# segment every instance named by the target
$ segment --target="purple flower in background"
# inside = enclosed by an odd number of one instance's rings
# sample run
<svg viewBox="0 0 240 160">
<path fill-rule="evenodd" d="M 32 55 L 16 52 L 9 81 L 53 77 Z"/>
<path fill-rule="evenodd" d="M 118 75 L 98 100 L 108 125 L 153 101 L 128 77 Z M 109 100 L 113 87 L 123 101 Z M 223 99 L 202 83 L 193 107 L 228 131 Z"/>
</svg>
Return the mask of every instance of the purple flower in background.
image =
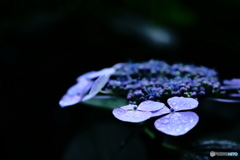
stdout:
<svg viewBox="0 0 240 160">
<path fill-rule="evenodd" d="M 143 102 L 138 105 L 140 106 L 130 104 L 125 106 L 123 106 L 119 108 L 114 109 L 112 113 L 118 119 L 122 121 L 130 122 L 134 122 L 135 123 L 144 121 L 152 117 L 153 115 L 153 113 L 152 112 L 160 110 L 164 107 L 164 104 L 159 102 L 156 102 L 149 100 L 145 101 L 143 101 Z"/>
<path fill-rule="evenodd" d="M 104 86 L 105 86 L 109 79 L 111 75 L 115 72 L 115 68 L 113 67 L 111 68 L 106 68 L 99 71 L 93 71 L 86 73 L 82 75 L 77 78 L 77 84 L 74 85 L 68 89 L 66 94 L 63 96 L 59 102 L 59 105 L 62 107 L 73 105 L 80 102 L 80 101 L 84 101 L 88 100 L 92 98 L 98 93 L 99 93 Z M 98 78 L 94 81 L 93 80 L 94 78 Z M 89 94 L 88 92 L 89 90 Z"/>
<path fill-rule="evenodd" d="M 179 111 L 193 109 L 197 107 L 198 105 L 198 101 L 192 98 L 180 97 L 172 97 L 167 100 L 168 103 L 171 108 L 169 109 L 165 107 L 164 111 L 166 112 L 162 113 L 157 114 L 159 115 L 167 113 L 170 113 L 156 120 L 154 124 L 155 128 L 160 131 L 166 134 L 174 136 L 178 136 L 183 135 L 185 134 L 195 126 L 198 122 L 199 118 L 197 114 L 193 112 L 189 111 L 183 112 L 176 112 Z"/>
<path fill-rule="evenodd" d="M 225 93 L 224 95 L 225 95 L 224 97 L 214 98 L 216 97 L 210 98 L 209 99 L 220 102 L 229 103 L 240 103 L 240 78 L 233 78 L 231 79 L 226 79 L 222 81 L 222 83 L 221 88 L 220 86 L 221 91 Z"/>
<path fill-rule="evenodd" d="M 224 88 L 227 89 L 240 89 L 240 78 L 234 78 L 230 80 L 223 80 Z"/>
</svg>

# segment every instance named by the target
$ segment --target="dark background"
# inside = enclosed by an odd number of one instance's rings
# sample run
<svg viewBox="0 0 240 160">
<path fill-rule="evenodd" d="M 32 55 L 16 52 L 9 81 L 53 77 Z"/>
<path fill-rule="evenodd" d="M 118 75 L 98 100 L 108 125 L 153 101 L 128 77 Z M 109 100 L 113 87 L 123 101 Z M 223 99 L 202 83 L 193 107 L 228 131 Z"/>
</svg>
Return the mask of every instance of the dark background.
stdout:
<svg viewBox="0 0 240 160">
<path fill-rule="evenodd" d="M 152 0 L 148 1 L 122 1 L 96 0 L 86 1 L 82 0 L 58 1 L 54 0 L 48 1 L 37 1 L 33 0 L 13 1 L 1 0 L 0 10 L 1 14 L 0 37 L 0 54 L 1 76 L 0 82 L 1 98 L 1 108 L 0 117 L 2 154 L 6 159 L 61 159 L 72 137 L 80 131 L 92 124 L 96 124 L 101 120 L 105 120 L 117 122 L 112 116 L 110 111 L 103 111 L 86 106 L 76 105 L 62 109 L 57 103 L 69 87 L 75 83 L 75 79 L 80 75 L 91 70 L 99 70 L 113 65 L 120 62 L 137 62 L 152 59 L 164 60 L 170 63 L 180 62 L 206 66 L 217 70 L 221 79 L 240 77 L 239 66 L 240 40 L 239 23 L 240 13 L 239 15 L 240 2 L 235 0 L 225 1 L 180 1 L 170 0 L 156 1 Z M 144 33 L 140 26 L 155 25 L 169 35 L 171 40 L 167 43 L 151 39 L 149 35 Z"/>
</svg>

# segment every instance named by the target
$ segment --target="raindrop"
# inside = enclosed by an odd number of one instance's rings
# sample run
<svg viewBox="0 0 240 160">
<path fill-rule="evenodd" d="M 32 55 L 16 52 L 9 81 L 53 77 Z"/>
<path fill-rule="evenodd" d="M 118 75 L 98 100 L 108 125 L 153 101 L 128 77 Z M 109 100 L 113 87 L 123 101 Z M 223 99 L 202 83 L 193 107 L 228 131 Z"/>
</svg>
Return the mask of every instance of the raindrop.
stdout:
<svg viewBox="0 0 240 160">
<path fill-rule="evenodd" d="M 161 122 L 167 124 L 165 123 L 169 123 L 169 119 L 165 118 L 161 119 Z"/>
</svg>

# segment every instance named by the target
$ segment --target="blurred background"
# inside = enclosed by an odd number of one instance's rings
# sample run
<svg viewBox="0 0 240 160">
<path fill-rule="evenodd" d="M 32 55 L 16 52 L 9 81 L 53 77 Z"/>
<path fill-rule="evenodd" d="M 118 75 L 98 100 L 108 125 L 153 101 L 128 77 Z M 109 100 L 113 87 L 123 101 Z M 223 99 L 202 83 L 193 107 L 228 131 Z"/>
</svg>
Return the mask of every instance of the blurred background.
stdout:
<svg viewBox="0 0 240 160">
<path fill-rule="evenodd" d="M 76 78 L 83 73 L 108 67 L 120 62 L 132 62 L 147 61 L 151 59 L 163 60 L 169 63 L 180 62 L 206 66 L 217 70 L 221 79 L 240 78 L 240 73 L 238 69 L 240 48 L 239 14 L 240 2 L 236 0 L 222 1 L 211 0 L 193 1 L 162 0 L 158 1 L 152 0 L 147 1 L 139 0 L 118 1 L 102 0 L 49 0 L 24 0 L 20 1 L 8 0 L 0 0 L 1 19 L 0 32 L 0 60 L 1 70 L 0 89 L 2 94 L 1 99 L 1 109 L 0 116 L 2 156 L 6 156 L 5 160 L 12 159 L 24 160 L 49 159 L 63 160 L 74 159 L 96 159 L 96 155 L 100 159 L 110 159 L 107 153 L 114 152 L 112 159 L 142 158 L 147 157 L 151 159 L 152 152 L 158 150 L 153 147 L 151 152 L 145 152 L 148 145 L 155 146 L 146 139 L 135 136 L 130 144 L 120 151 L 111 146 L 118 146 L 132 131 L 133 125 L 119 122 L 112 116 L 111 111 L 80 105 L 76 105 L 62 109 L 57 103 L 68 88 L 76 82 Z"/>
</svg>

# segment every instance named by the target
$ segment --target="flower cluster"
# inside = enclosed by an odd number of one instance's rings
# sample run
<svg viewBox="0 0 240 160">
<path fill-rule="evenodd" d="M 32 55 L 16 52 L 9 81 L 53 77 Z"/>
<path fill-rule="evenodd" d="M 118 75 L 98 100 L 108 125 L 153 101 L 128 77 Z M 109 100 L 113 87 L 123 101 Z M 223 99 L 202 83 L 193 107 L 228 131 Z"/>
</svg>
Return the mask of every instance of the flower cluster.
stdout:
<svg viewBox="0 0 240 160">
<path fill-rule="evenodd" d="M 63 96 L 59 102 L 60 107 L 70 106 L 83 101 L 87 101 L 102 94 L 106 97 L 113 96 L 117 96 L 127 100 L 129 104 L 118 108 L 114 107 L 113 114 L 119 120 L 136 123 L 141 122 L 153 117 L 165 115 L 155 121 L 155 128 L 164 133 L 175 136 L 183 135 L 193 128 L 198 122 L 198 115 L 193 112 L 176 112 L 179 111 L 193 109 L 198 106 L 197 98 L 204 97 L 219 97 L 225 93 L 225 89 L 220 85 L 216 71 L 203 66 L 187 65 L 180 63 L 170 65 L 163 61 L 151 60 L 150 61 L 138 63 L 119 63 L 109 68 L 102 69 L 102 70 L 89 72 L 82 75 L 77 78 L 77 83 L 68 89 L 67 93 Z M 168 103 L 169 108 L 164 104 Z"/>
<path fill-rule="evenodd" d="M 224 90 L 221 90 L 220 85 L 216 71 L 202 66 L 186 65 L 181 63 L 170 65 L 163 61 L 151 60 L 147 62 L 135 63 L 122 63 L 118 64 L 118 68 L 116 70 L 112 75 L 107 84 L 103 89 L 104 90 L 109 91 L 122 97 L 127 99 L 131 104 L 139 104 L 144 101 L 148 100 L 161 101 L 166 101 L 166 99 L 175 96 L 179 96 L 195 98 L 202 97 L 211 96 L 216 97 L 220 96 L 224 94 Z"/>
</svg>

